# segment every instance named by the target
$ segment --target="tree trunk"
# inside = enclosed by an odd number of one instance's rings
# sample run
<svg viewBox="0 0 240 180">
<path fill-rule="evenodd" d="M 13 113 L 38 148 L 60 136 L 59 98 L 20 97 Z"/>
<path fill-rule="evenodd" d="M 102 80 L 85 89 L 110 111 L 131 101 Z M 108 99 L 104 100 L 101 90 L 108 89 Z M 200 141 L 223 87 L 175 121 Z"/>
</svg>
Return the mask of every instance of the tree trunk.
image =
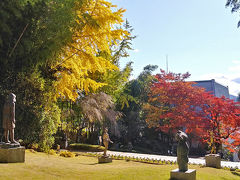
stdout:
<svg viewBox="0 0 240 180">
<path fill-rule="evenodd" d="M 220 143 L 216 143 L 215 145 L 216 149 L 216 154 L 218 154 L 218 153 L 221 148 L 221 144 Z"/>
</svg>

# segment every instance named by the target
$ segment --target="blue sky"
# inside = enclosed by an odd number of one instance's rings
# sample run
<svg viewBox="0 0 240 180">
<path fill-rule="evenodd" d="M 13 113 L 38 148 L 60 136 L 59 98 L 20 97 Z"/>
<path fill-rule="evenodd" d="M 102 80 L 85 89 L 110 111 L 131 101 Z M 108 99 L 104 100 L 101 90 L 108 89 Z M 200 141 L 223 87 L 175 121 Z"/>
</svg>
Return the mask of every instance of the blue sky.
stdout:
<svg viewBox="0 0 240 180">
<path fill-rule="evenodd" d="M 136 78 L 145 66 L 149 64 L 158 65 L 159 68 L 166 69 L 166 55 L 168 55 L 169 67 L 170 71 L 178 73 L 190 72 L 191 76 L 190 80 L 199 80 L 214 79 L 221 84 L 229 86 L 230 93 L 236 95 L 240 90 L 240 28 L 237 28 L 237 23 L 240 18 L 238 13 L 232 14 L 230 8 L 225 8 L 226 0 L 162 0 L 112 0 L 112 3 L 117 5 L 122 8 L 126 9 L 125 18 L 127 18 L 134 29 L 134 34 L 138 36 L 133 42 L 134 51 L 130 52 L 130 57 L 122 60 L 122 66 L 129 61 L 134 61 L 132 78 Z M 159 72 L 159 70 L 154 73 Z"/>
</svg>

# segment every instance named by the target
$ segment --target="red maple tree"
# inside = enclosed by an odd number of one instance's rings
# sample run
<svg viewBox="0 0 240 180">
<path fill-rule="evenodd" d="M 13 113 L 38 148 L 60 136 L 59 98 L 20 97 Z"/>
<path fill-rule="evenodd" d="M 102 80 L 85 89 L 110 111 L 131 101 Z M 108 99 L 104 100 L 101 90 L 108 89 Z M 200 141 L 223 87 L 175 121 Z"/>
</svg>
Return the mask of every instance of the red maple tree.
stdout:
<svg viewBox="0 0 240 180">
<path fill-rule="evenodd" d="M 148 102 L 144 107 L 146 114 L 146 121 L 150 127 L 155 127 L 166 133 L 174 133 L 179 129 L 183 129 L 187 132 L 197 135 L 202 140 L 208 143 L 212 150 L 218 151 L 222 143 L 228 144 L 229 147 L 235 145 L 240 144 L 240 140 L 233 137 L 239 137 L 240 127 L 240 120 L 238 114 L 240 114 L 239 107 L 236 103 L 223 97 L 219 98 L 215 97 L 201 88 L 193 86 L 194 82 L 186 82 L 185 79 L 189 77 L 189 73 L 182 74 L 168 73 L 162 70 L 160 74 L 155 75 L 156 80 L 151 85 Z M 234 140 L 231 144 L 228 138 L 232 138 Z"/>
<path fill-rule="evenodd" d="M 155 75 L 156 81 L 153 82 L 150 90 L 148 102 L 144 107 L 146 114 L 146 121 L 150 127 L 156 127 L 165 132 L 176 131 L 174 130 L 185 128 L 187 132 L 190 132 L 197 128 L 202 122 L 201 120 L 203 112 L 198 110 L 203 101 L 202 95 L 205 89 L 197 87 L 193 87 L 194 82 L 187 82 L 184 80 L 190 76 L 190 73 L 181 74 L 167 73 L 162 69 L 160 74 Z"/>
<path fill-rule="evenodd" d="M 202 105 L 202 110 L 204 113 L 201 121 L 205 121 L 204 132 L 201 136 L 203 140 L 204 141 L 208 143 L 211 148 L 212 153 L 217 153 L 220 149 L 223 143 L 230 151 L 234 151 L 235 147 L 240 145 L 240 108 L 239 103 L 233 101 L 224 97 L 219 98 L 209 94 L 204 93 L 205 104 Z"/>
</svg>

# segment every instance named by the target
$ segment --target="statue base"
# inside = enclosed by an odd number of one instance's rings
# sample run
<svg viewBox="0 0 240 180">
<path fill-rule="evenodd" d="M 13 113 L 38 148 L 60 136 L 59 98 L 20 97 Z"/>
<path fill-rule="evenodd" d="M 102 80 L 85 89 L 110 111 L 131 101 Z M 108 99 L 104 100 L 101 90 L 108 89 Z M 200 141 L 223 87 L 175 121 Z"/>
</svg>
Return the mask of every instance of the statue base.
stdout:
<svg viewBox="0 0 240 180">
<path fill-rule="evenodd" d="M 17 143 L 10 143 L 0 142 L 0 149 L 4 149 L 13 148 L 20 147 L 20 143 L 16 142 Z"/>
<path fill-rule="evenodd" d="M 112 162 L 112 158 L 111 158 L 108 156 L 100 156 L 102 157 L 98 157 L 98 163 L 111 163 Z"/>
<path fill-rule="evenodd" d="M 220 170 L 221 166 L 221 159 L 220 155 L 216 154 L 209 154 L 205 156 L 206 167 L 212 167 L 219 168 Z"/>
<path fill-rule="evenodd" d="M 170 173 L 170 179 L 173 180 L 196 180 L 196 170 L 194 169 L 188 169 L 187 171 L 183 172 L 179 171 L 179 169 L 174 169 L 176 170 L 172 170 Z"/>
<path fill-rule="evenodd" d="M 10 163 L 25 162 L 25 147 L 18 145 L 20 146 L 15 145 L 17 146 L 13 145 L 14 146 L 4 144 L 2 148 L 2 145 L 0 145 L 0 163 Z"/>
</svg>

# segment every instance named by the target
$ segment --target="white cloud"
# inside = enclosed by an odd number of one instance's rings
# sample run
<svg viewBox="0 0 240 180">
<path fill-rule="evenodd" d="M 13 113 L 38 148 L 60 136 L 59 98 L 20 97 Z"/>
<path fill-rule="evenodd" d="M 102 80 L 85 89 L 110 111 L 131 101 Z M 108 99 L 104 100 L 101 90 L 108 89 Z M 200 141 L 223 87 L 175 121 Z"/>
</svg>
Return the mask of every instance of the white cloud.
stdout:
<svg viewBox="0 0 240 180">
<path fill-rule="evenodd" d="M 137 49 L 132 50 L 136 53 L 137 53 L 141 50 Z"/>
<path fill-rule="evenodd" d="M 240 72 L 240 65 L 235 65 L 237 66 L 232 66 L 228 68 L 229 71 L 234 72 Z"/>
<path fill-rule="evenodd" d="M 206 74 L 201 76 L 200 78 L 203 80 L 208 80 L 213 79 L 217 80 L 215 81 L 225 86 L 228 86 L 229 88 L 229 92 L 232 96 L 233 95 L 237 96 L 240 91 L 240 83 L 235 82 L 234 80 L 240 78 L 240 74 L 229 75 L 218 73 L 209 73 L 211 74 Z"/>
<path fill-rule="evenodd" d="M 233 60 L 232 63 L 235 64 L 240 64 L 240 60 Z"/>
<path fill-rule="evenodd" d="M 228 68 L 229 71 L 232 72 L 240 72 L 240 61 L 239 60 L 236 60 L 232 61 L 233 65 L 229 67 Z"/>
</svg>

